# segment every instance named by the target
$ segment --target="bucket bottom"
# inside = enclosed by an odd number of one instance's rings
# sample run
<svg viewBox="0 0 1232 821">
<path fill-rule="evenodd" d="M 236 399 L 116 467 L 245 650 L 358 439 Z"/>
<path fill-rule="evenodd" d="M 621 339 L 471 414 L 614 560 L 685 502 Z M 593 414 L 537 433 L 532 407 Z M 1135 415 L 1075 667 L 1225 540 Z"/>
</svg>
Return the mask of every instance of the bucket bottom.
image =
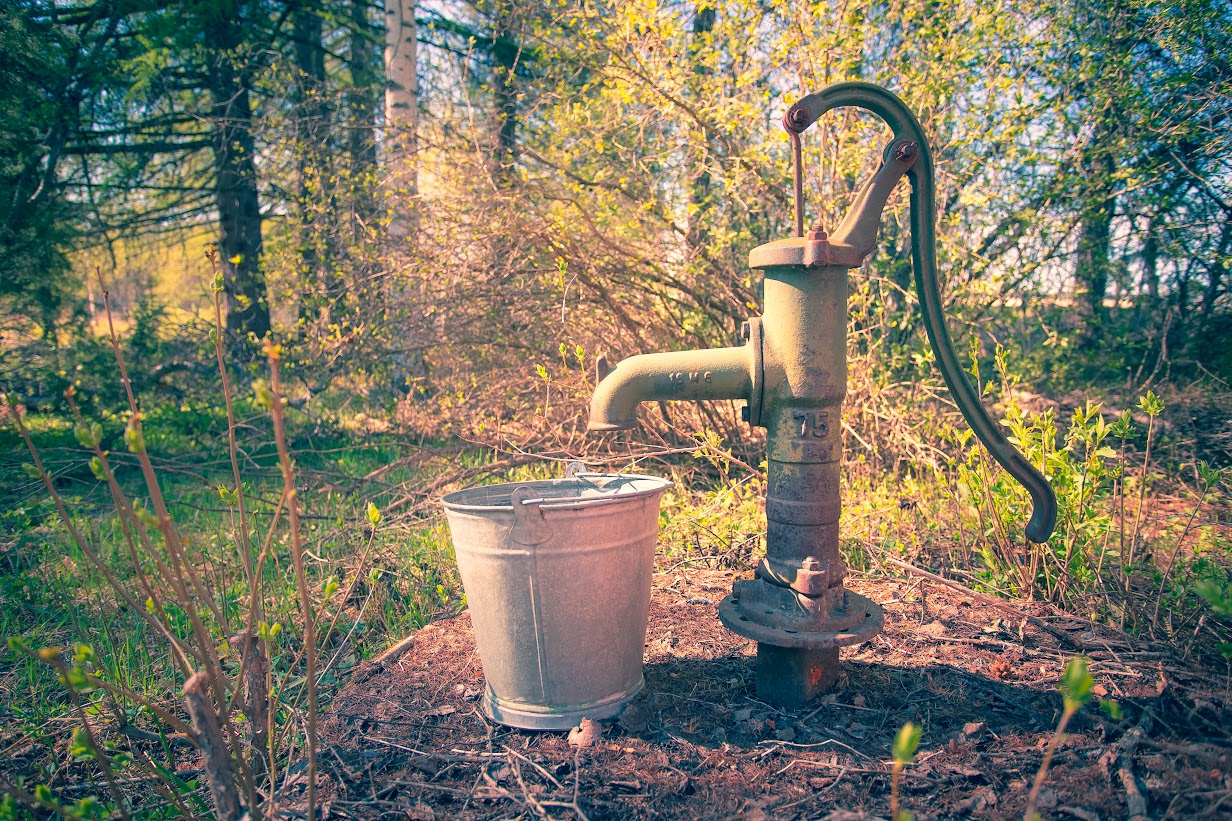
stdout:
<svg viewBox="0 0 1232 821">
<path fill-rule="evenodd" d="M 598 720 L 612 718 L 620 714 L 628 703 L 643 690 L 645 683 L 643 676 L 639 676 L 638 681 L 628 690 L 591 703 L 557 708 L 519 701 L 510 701 L 502 699 L 494 693 L 490 685 L 485 688 L 483 706 L 485 714 L 496 722 L 518 728 L 536 730 L 567 730 L 579 725 L 583 718 Z"/>
</svg>

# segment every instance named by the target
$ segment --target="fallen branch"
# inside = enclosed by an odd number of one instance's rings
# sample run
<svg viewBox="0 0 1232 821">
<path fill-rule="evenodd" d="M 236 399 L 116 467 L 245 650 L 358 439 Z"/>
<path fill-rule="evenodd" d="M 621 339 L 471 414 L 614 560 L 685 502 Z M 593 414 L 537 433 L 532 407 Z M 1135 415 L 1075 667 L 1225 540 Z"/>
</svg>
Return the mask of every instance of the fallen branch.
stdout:
<svg viewBox="0 0 1232 821">
<path fill-rule="evenodd" d="M 1118 777 L 1126 793 L 1127 813 L 1127 821 L 1149 821 L 1147 796 L 1145 794 L 1145 788 L 1133 772 L 1133 756 L 1138 746 L 1150 731 L 1153 723 L 1148 713 L 1144 713 L 1138 723 L 1124 734 L 1111 749 L 1104 753 L 1100 760 L 1101 768 L 1110 774 L 1111 766 L 1115 764 Z"/>
</svg>

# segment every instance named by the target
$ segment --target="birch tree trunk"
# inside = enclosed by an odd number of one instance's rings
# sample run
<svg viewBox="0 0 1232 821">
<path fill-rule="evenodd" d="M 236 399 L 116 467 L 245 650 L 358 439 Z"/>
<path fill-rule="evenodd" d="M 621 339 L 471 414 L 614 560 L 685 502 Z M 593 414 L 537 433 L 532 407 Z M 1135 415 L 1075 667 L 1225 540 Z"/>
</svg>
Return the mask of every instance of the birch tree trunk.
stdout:
<svg viewBox="0 0 1232 821">
<path fill-rule="evenodd" d="M 386 147 L 388 182 L 393 191 L 390 231 L 390 239 L 403 240 L 409 236 L 412 222 L 409 212 L 411 199 L 416 191 L 416 142 L 418 90 L 416 29 L 414 0 L 385 0 L 386 23 L 385 62 L 386 78 L 385 105 Z"/>
</svg>

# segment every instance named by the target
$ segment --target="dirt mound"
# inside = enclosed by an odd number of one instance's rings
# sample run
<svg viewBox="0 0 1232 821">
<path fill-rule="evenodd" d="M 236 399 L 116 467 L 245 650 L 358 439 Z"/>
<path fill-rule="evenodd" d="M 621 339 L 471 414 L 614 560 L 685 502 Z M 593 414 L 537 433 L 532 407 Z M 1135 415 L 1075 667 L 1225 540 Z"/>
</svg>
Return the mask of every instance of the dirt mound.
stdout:
<svg viewBox="0 0 1232 821">
<path fill-rule="evenodd" d="M 325 722 L 321 760 L 333 778 L 332 808 L 352 818 L 722 818 L 856 818 L 888 815 L 890 743 L 901 724 L 912 720 L 925 728 L 919 756 L 903 777 L 903 806 L 920 818 L 1021 818 L 1026 795 L 1062 708 L 1054 685 L 1067 658 L 1080 652 L 1091 658 L 1098 694 L 1119 701 L 1125 716 L 1114 723 L 1091 706 L 1076 718 L 1054 762 L 1041 802 L 1044 818 L 1124 818 L 1142 812 L 1153 818 L 1232 817 L 1232 702 L 1224 678 L 1183 663 L 1167 647 L 1149 646 L 1118 632 L 1034 605 L 1020 609 L 979 600 L 927 580 L 855 580 L 850 587 L 885 605 L 887 629 L 873 642 L 845 653 L 836 691 L 797 713 L 777 711 L 755 699 L 752 663 L 756 645 L 722 628 L 715 609 L 734 578 L 724 572 L 694 571 L 656 576 L 646 648 L 647 690 L 589 746 L 572 746 L 565 733 L 522 732 L 488 722 L 478 704 L 484 682 L 466 614 L 420 630 L 404 653 L 363 667 L 333 702 Z"/>
</svg>

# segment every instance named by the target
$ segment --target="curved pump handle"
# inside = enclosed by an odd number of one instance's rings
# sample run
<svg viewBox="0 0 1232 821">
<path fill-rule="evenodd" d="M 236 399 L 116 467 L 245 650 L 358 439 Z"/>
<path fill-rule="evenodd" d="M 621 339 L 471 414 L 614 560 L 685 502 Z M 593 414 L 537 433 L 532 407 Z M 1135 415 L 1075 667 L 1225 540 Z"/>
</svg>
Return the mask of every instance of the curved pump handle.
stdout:
<svg viewBox="0 0 1232 821">
<path fill-rule="evenodd" d="M 832 85 L 805 97 L 787 110 L 782 123 L 798 148 L 799 135 L 830 109 L 851 106 L 863 108 L 881 117 L 891 128 L 896 139 L 910 139 L 918 144 L 919 156 L 909 170 L 913 268 L 926 331 L 945 381 L 962 414 L 979 439 L 1002 467 L 1019 481 L 1031 495 L 1034 509 L 1025 530 L 1027 538 L 1036 543 L 1046 542 L 1056 526 L 1057 504 L 1054 492 L 1042 474 L 1013 447 L 987 413 L 978 394 L 966 377 L 954 349 L 945 323 L 937 273 L 935 239 L 935 190 L 933 161 L 929 144 L 917 119 L 898 97 L 881 87 L 861 82 L 849 82 Z M 795 170 L 797 234 L 802 233 L 803 219 L 801 203 L 802 181 L 798 159 Z"/>
</svg>

